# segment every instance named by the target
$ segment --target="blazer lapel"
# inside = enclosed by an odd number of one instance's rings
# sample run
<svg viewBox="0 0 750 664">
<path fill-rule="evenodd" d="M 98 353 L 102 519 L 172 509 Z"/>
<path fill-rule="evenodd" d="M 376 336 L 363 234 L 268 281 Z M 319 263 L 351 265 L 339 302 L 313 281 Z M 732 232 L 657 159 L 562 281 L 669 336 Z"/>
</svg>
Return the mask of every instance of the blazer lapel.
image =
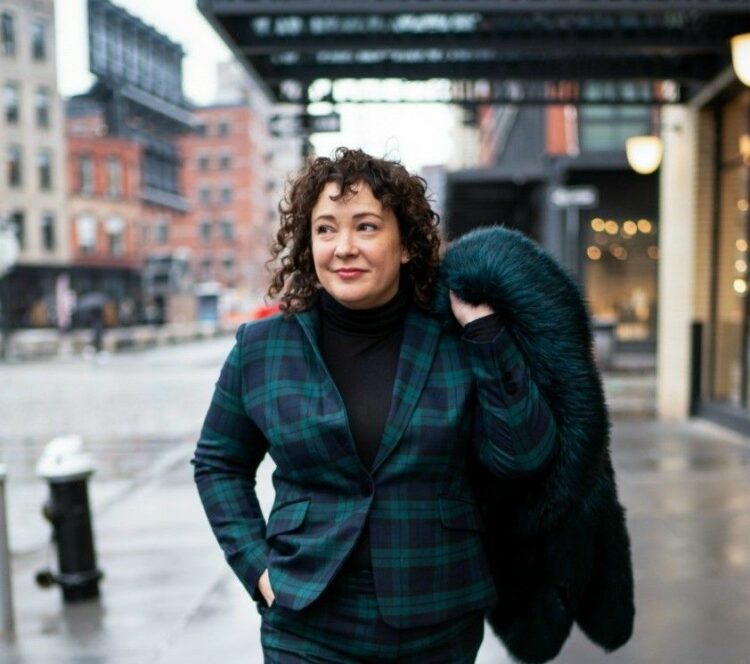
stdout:
<svg viewBox="0 0 750 664">
<path fill-rule="evenodd" d="M 330 430 L 336 440 L 340 443 L 347 453 L 353 457 L 359 465 L 360 469 L 364 469 L 356 447 L 343 398 L 330 373 L 320 351 L 319 342 L 319 313 L 315 307 L 294 314 L 301 327 L 308 342 L 308 350 L 312 364 L 317 367 L 319 379 L 319 394 L 321 399 L 333 400 L 334 408 L 341 416 L 341 422 Z"/>
<path fill-rule="evenodd" d="M 441 329 L 440 322 L 423 314 L 412 307 L 407 314 L 389 412 L 381 443 L 371 469 L 373 475 L 397 445 L 412 416 L 426 383 L 437 348 Z"/>
</svg>

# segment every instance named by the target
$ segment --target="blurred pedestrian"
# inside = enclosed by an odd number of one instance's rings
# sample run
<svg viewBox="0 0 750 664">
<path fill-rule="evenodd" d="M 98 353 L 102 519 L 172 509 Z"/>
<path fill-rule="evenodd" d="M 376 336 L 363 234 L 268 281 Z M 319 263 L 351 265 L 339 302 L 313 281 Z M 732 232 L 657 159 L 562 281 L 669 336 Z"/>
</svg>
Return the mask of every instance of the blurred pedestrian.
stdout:
<svg viewBox="0 0 750 664">
<path fill-rule="evenodd" d="M 427 201 L 425 182 L 398 163 L 341 147 L 332 159 L 316 157 L 294 180 L 280 208 L 282 221 L 271 256 L 281 259 L 268 293 L 280 297 L 282 314 L 239 326 L 235 345 L 222 368 L 193 459 L 198 490 L 211 525 L 231 567 L 256 602 L 262 618 L 261 639 L 266 662 L 379 662 L 415 658 L 424 662 L 473 662 L 483 637 L 484 614 L 498 599 L 483 544 L 484 524 L 471 479 L 475 465 L 497 477 L 522 482 L 542 471 L 557 452 L 556 422 L 497 311 L 484 302 L 469 304 L 450 292 L 450 317 L 434 313 L 440 258 L 439 220 Z M 267 451 L 275 462 L 275 500 L 266 523 L 255 492 L 255 472 Z"/>
</svg>

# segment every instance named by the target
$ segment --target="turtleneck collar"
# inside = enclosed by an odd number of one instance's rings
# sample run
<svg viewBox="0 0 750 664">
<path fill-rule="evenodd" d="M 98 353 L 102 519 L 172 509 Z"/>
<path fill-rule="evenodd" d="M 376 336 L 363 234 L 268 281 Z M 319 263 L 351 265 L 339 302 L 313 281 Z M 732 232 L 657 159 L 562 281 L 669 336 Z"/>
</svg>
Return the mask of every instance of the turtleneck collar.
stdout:
<svg viewBox="0 0 750 664">
<path fill-rule="evenodd" d="M 339 302 L 324 289 L 320 289 L 319 305 L 323 324 L 335 328 L 344 333 L 375 337 L 390 333 L 403 326 L 410 298 L 408 290 L 404 285 L 402 279 L 397 293 L 391 300 L 377 307 L 366 309 L 350 309 Z"/>
</svg>

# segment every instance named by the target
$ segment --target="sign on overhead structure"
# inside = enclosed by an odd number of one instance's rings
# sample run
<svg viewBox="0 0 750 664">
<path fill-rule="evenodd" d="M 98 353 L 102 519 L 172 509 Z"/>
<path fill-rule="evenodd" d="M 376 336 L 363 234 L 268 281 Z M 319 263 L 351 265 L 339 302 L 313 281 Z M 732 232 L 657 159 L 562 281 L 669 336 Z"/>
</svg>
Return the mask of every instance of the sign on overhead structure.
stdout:
<svg viewBox="0 0 750 664">
<path fill-rule="evenodd" d="M 340 116 L 337 112 L 323 115 L 299 114 L 274 114 L 269 121 L 269 129 L 272 135 L 278 138 L 291 138 L 316 133 L 340 131 Z"/>
<path fill-rule="evenodd" d="M 595 186 L 585 185 L 587 186 L 557 187 L 552 187 L 550 194 L 550 198 L 553 205 L 560 208 L 574 207 L 581 208 L 591 208 L 597 206 L 599 201 L 598 190 Z"/>
</svg>

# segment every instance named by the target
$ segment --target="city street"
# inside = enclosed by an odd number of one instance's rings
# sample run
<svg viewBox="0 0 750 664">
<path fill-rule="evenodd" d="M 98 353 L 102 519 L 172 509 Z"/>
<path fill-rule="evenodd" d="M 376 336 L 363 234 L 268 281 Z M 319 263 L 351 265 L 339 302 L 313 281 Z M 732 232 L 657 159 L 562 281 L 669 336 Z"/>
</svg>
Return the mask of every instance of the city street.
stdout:
<svg viewBox="0 0 750 664">
<path fill-rule="evenodd" d="M 0 396 L 3 419 L 8 422 L 1 451 L 10 468 L 11 543 L 13 547 L 17 641 L 0 646 L 0 660 L 9 664 L 118 663 L 198 664 L 210 658 L 226 663 L 261 662 L 258 613 L 225 563 L 209 529 L 195 491 L 188 462 L 213 383 L 233 337 L 113 357 L 101 362 L 72 359 L 0 367 L 9 386 Z M 562 663 L 749 662 L 750 638 L 746 629 L 750 615 L 750 443 L 746 438 L 704 421 L 672 424 L 654 421 L 646 410 L 653 401 L 653 375 L 635 373 L 606 377 L 608 399 L 614 416 L 613 451 L 621 498 L 627 509 L 635 569 L 637 615 L 635 633 L 628 646 L 608 657 L 576 629 L 557 660 Z M 80 431 L 100 466 L 91 487 L 99 564 L 104 572 L 100 601 L 64 607 L 58 589 L 42 590 L 33 583 L 34 572 L 53 563 L 53 552 L 44 545 L 50 531 L 38 511 L 46 492 L 43 483 L 32 476 L 35 459 L 46 440 L 61 432 Z M 487 626 L 478 664 L 511 662 Z M 271 464 L 267 458 L 259 470 L 258 493 L 266 514 L 272 501 Z"/>
<path fill-rule="evenodd" d="M 0 461 L 7 465 L 10 498 L 11 546 L 16 553 L 36 548 L 47 539 L 48 525 L 36 516 L 46 493 L 45 483 L 35 478 L 35 466 L 46 443 L 55 436 L 78 433 L 95 458 L 97 470 L 92 482 L 92 502 L 101 507 L 128 489 L 134 478 L 148 474 L 163 455 L 183 444 L 194 444 L 223 360 L 234 340 L 232 334 L 208 341 L 161 348 L 146 352 L 123 353 L 86 359 L 80 356 L 43 361 L 0 365 L 0 377 L 5 387 L 0 392 Z"/>
</svg>

